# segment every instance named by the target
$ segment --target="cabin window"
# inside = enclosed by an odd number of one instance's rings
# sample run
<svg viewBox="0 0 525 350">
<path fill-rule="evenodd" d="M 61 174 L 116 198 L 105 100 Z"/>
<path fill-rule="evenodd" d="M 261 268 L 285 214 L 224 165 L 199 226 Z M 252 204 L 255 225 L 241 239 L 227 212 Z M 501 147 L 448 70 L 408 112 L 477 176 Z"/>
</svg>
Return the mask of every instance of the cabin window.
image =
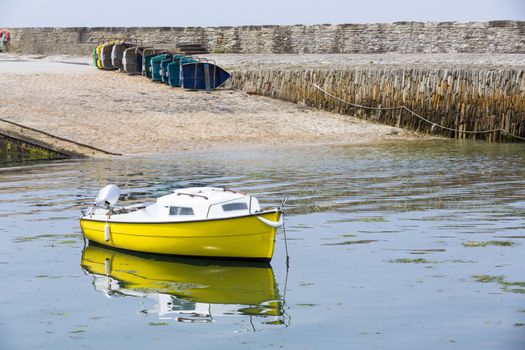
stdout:
<svg viewBox="0 0 525 350">
<path fill-rule="evenodd" d="M 230 203 L 222 205 L 223 210 L 226 211 L 244 210 L 248 209 L 248 207 L 246 203 Z"/>
<path fill-rule="evenodd" d="M 169 215 L 194 215 L 193 209 L 190 207 L 182 207 L 170 206 L 169 209 Z"/>
</svg>

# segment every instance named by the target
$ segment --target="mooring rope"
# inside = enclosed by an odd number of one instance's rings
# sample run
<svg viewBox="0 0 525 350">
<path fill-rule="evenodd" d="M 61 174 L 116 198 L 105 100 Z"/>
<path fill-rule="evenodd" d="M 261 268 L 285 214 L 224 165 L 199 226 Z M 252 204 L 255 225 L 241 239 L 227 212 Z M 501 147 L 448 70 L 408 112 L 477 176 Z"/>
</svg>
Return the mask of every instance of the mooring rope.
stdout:
<svg viewBox="0 0 525 350">
<path fill-rule="evenodd" d="M 498 131 L 503 133 L 514 137 L 521 140 L 525 140 L 525 137 L 522 137 L 509 132 L 501 128 L 480 131 L 468 130 L 463 131 L 438 124 L 422 116 L 411 110 L 411 109 L 404 105 L 392 107 L 374 107 L 362 105 L 346 101 L 328 92 L 322 88 L 318 85 L 314 83 L 313 86 L 320 91 L 334 99 L 345 104 L 358 108 L 370 110 L 404 110 L 416 117 L 432 125 L 432 128 L 437 127 L 442 129 L 459 133 L 472 134 L 484 134 L 498 132 Z"/>
<path fill-rule="evenodd" d="M 289 197 L 286 193 L 283 197 L 279 210 L 281 211 L 282 225 L 284 237 L 285 246 L 286 258 L 286 266 L 288 272 L 289 266 L 289 259 L 290 261 L 288 250 L 287 239 L 285 223 L 284 216 L 284 207 L 289 198 Z"/>
</svg>

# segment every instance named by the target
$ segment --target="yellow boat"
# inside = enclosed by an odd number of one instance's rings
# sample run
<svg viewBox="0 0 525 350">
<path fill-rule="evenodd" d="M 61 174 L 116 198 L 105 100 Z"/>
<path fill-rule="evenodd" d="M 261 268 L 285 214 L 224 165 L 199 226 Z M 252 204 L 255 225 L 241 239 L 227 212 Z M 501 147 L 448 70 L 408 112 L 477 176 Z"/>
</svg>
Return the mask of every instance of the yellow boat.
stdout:
<svg viewBox="0 0 525 350">
<path fill-rule="evenodd" d="M 173 193 L 159 198 L 154 204 L 146 206 L 116 207 L 115 204 L 121 192 L 116 185 L 108 185 L 100 191 L 93 207 L 83 212 L 80 223 L 83 234 L 88 240 L 107 246 L 135 251 L 162 254 L 201 257 L 240 259 L 270 261 L 273 255 L 276 229 L 283 224 L 281 208 L 262 210 L 256 198 L 239 192 L 211 187 L 196 187 L 177 190 Z"/>
<path fill-rule="evenodd" d="M 103 68 L 101 57 L 103 46 L 105 46 L 105 44 L 101 45 L 98 45 L 95 50 L 96 50 L 96 67 L 100 69 L 104 69 Z"/>
<path fill-rule="evenodd" d="M 276 285 L 272 269 L 268 264 L 241 262 L 211 261 L 148 255 L 137 253 L 129 253 L 90 244 L 83 251 L 81 265 L 85 272 L 93 276 L 95 289 L 109 296 L 129 296 L 154 299 L 157 303 L 153 309 L 143 311 L 143 313 L 158 313 L 160 318 L 174 318 L 180 321 L 204 321 L 215 316 L 234 315 L 267 316 L 272 318 L 269 323 L 267 318 L 264 323 L 280 324 L 280 316 L 283 316 L 283 304 Z"/>
</svg>

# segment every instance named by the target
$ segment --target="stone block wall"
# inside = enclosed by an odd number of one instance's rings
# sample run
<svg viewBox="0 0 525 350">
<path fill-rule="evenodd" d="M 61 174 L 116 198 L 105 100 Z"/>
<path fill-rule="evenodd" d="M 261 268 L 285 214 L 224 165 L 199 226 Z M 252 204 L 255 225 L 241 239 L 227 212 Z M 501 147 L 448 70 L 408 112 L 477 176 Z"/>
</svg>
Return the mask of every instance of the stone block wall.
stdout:
<svg viewBox="0 0 525 350">
<path fill-rule="evenodd" d="M 129 38 L 142 41 L 144 45 L 172 49 L 179 43 L 198 43 L 215 53 L 382 53 L 390 52 L 401 53 L 525 53 L 525 21 L 491 21 L 486 22 L 407 22 L 368 24 L 341 24 L 335 25 L 325 24 L 315 25 L 215 27 L 125 27 L 89 28 L 85 27 L 71 28 L 11 28 L 13 50 L 22 53 L 47 54 L 89 54 L 96 44 L 105 40 Z"/>
</svg>

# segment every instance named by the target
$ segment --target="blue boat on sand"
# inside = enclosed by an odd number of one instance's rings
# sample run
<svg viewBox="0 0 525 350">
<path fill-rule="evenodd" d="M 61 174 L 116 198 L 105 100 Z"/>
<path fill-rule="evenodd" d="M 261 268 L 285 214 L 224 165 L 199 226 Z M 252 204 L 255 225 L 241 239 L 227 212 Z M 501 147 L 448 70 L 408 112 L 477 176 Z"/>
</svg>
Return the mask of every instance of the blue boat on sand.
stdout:
<svg viewBox="0 0 525 350">
<path fill-rule="evenodd" d="M 181 65 L 181 85 L 184 89 L 197 90 L 212 90 L 220 86 L 230 78 L 230 74 L 221 68 L 212 63 L 199 61 L 201 62 L 186 63 Z"/>
</svg>

